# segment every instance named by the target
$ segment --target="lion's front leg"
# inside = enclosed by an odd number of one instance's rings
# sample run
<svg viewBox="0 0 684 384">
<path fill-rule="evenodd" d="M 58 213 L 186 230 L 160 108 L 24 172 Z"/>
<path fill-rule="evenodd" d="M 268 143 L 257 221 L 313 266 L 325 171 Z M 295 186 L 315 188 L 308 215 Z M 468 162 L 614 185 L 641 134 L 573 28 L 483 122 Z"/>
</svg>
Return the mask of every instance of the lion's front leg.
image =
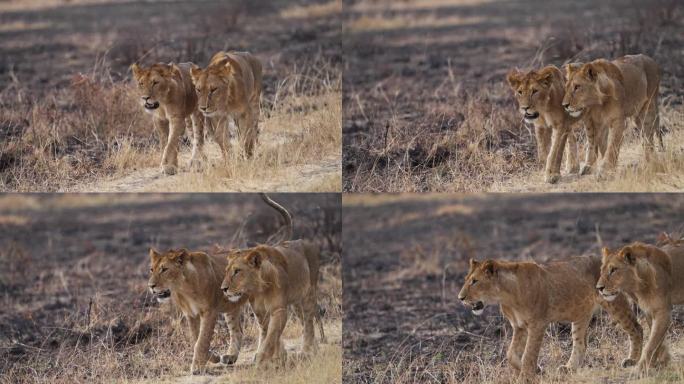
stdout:
<svg viewBox="0 0 684 384">
<path fill-rule="evenodd" d="M 661 309 L 647 315 L 651 319 L 649 339 L 644 347 L 641 357 L 637 365 L 638 372 L 642 373 L 647 373 L 648 369 L 655 366 L 659 357 L 658 353 L 665 339 L 671 320 L 671 314 L 669 309 Z"/>
<path fill-rule="evenodd" d="M 172 175 L 176 173 L 178 166 L 178 160 L 177 158 L 178 154 L 179 140 L 185 129 L 185 119 L 181 117 L 175 117 L 170 120 L 170 130 L 167 142 L 162 159 L 162 172 L 167 175 Z"/>
<path fill-rule="evenodd" d="M 251 108 L 247 108 L 238 118 L 238 134 L 247 158 L 251 158 L 257 141 L 257 133 L 258 135 L 257 122 Z"/>
<path fill-rule="evenodd" d="M 606 171 L 611 171 L 615 169 L 617 165 L 620 148 L 622 143 L 626 120 L 622 117 L 619 117 L 609 122 L 609 129 L 607 146 L 605 155 L 599 169 L 599 175 Z"/>
<path fill-rule="evenodd" d="M 552 133 L 550 128 L 544 125 L 535 125 L 535 134 L 537 145 L 538 160 L 542 167 L 542 169 L 545 169 L 549 153 Z"/>
<path fill-rule="evenodd" d="M 242 310 L 239 310 L 230 314 L 224 314 L 224 318 L 229 328 L 230 334 L 230 346 L 227 354 L 221 357 L 221 362 L 228 365 L 235 364 L 238 358 L 243 338 L 242 321 Z"/>
<path fill-rule="evenodd" d="M 159 117 L 155 116 L 153 120 L 154 127 L 157 131 L 159 138 L 160 149 L 162 153 L 162 166 L 163 164 L 163 156 L 164 150 L 168 141 L 169 131 L 169 120 Z"/>
<path fill-rule="evenodd" d="M 203 152 L 204 140 L 204 118 L 200 112 L 196 111 L 191 114 L 192 125 L 193 127 L 193 145 L 191 157 L 189 165 L 191 169 L 200 169 L 203 163 L 206 158 Z"/>
<path fill-rule="evenodd" d="M 200 328 L 197 340 L 194 347 L 193 361 L 191 367 L 191 374 L 199 374 L 205 367 L 210 355 L 209 349 L 215 326 L 217 314 L 213 312 L 201 314 L 200 317 Z"/>
<path fill-rule="evenodd" d="M 601 307 L 604 307 L 611 317 L 616 320 L 623 330 L 629 335 L 630 345 L 629 357 L 623 360 L 621 364 L 623 368 L 636 365 L 641 355 L 641 351 L 643 344 L 643 330 L 636 317 L 636 315 L 632 309 L 628 300 L 623 294 L 619 294 L 614 300 L 609 302 L 604 300 L 600 300 Z"/>
<path fill-rule="evenodd" d="M 575 134 L 573 130 L 569 130 L 567 140 L 567 144 L 565 152 L 566 158 L 566 172 L 570 174 L 575 174 L 579 173 L 580 166 L 579 164 L 577 139 Z"/>
<path fill-rule="evenodd" d="M 534 377 L 538 368 L 537 363 L 540 350 L 543 341 L 545 329 L 547 324 L 534 324 L 527 328 L 527 338 L 525 348 L 522 359 L 521 371 L 519 377 L 521 382 L 530 382 Z"/>
<path fill-rule="evenodd" d="M 568 136 L 568 129 L 564 126 L 555 126 L 552 130 L 551 147 L 546 161 L 545 174 L 545 179 L 547 183 L 554 184 L 560 180 L 560 169 L 562 161 L 562 158 Z"/>
<path fill-rule="evenodd" d="M 282 352 L 284 349 L 282 344 L 281 337 L 283 331 L 287 320 L 287 313 L 286 306 L 282 306 L 277 308 L 270 313 L 270 317 L 268 323 L 268 329 L 265 337 L 255 358 L 257 365 L 261 365 L 282 358 Z M 284 361 L 279 361 L 276 363 L 284 363 Z"/>
<path fill-rule="evenodd" d="M 585 161 L 581 168 L 580 173 L 582 175 L 586 175 L 591 173 L 597 159 L 598 150 L 597 149 L 597 125 L 593 122 L 586 118 L 585 123 L 585 128 L 587 140 L 585 151 Z"/>
<path fill-rule="evenodd" d="M 513 333 L 511 341 L 506 356 L 509 363 L 515 370 L 519 371 L 522 367 L 522 358 L 525 348 L 526 341 L 527 337 L 527 332 L 525 328 L 514 326 L 516 325 L 511 324 L 513 328 Z"/>
</svg>

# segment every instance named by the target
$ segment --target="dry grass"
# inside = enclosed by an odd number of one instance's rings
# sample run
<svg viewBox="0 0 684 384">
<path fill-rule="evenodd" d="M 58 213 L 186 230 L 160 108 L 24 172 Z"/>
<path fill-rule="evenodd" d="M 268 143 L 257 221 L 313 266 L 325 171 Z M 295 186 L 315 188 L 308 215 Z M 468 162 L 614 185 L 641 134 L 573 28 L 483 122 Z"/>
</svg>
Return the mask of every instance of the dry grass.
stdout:
<svg viewBox="0 0 684 384">
<path fill-rule="evenodd" d="M 158 179 L 157 167 L 160 151 L 150 117 L 139 108 L 135 91 L 130 84 L 117 82 L 108 77 L 106 63 L 91 74 L 76 76 L 69 89 L 31 106 L 25 121 L 21 110 L 10 114 L 2 123 L 9 126 L 25 124 L 33 128 L 29 132 L 2 143 L 0 150 L 5 167 L 0 183 L 1 189 L 18 191 L 81 190 L 86 191 L 111 190 L 134 191 L 137 187 L 120 180 L 123 176 L 132 176 L 143 190 L 185 191 L 268 190 L 271 182 L 276 183 L 272 191 L 336 191 L 341 189 L 339 162 L 341 155 L 341 74 L 327 63 L 319 61 L 306 68 L 295 68 L 278 82 L 273 100 L 264 102 L 260 124 L 262 134 L 255 159 L 244 159 L 237 142 L 233 142 L 229 161 L 223 165 L 220 153 L 212 140 L 208 140 L 207 154 L 211 164 L 202 173 L 191 172 L 186 168 L 190 150 L 188 138 L 182 147 L 179 162 L 183 170 L 181 175 L 152 183 L 144 179 Z M 0 103 L 10 104 L 9 98 L 17 98 L 12 102 L 20 102 L 21 92 L 0 94 Z M 319 169 L 319 163 L 327 162 L 334 165 Z M 143 172 L 136 178 L 136 171 Z"/>
<path fill-rule="evenodd" d="M 553 325 L 547 330 L 539 360 L 543 373 L 540 377 L 540 383 L 567 383 L 580 384 L 601 382 L 606 383 L 640 383 L 681 382 L 684 378 L 684 362 L 681 358 L 684 349 L 683 330 L 680 325 L 668 335 L 674 359 L 671 365 L 646 377 L 640 378 L 632 368 L 620 368 L 619 363 L 628 355 L 628 339 L 605 313 L 601 312 L 590 327 L 586 357 L 583 365 L 576 373 L 569 375 L 558 373 L 557 368 L 566 363 L 571 351 L 571 339 L 568 327 Z M 515 371 L 505 363 L 505 352 L 511 336 L 508 326 L 499 338 L 483 337 L 479 341 L 455 351 L 445 346 L 444 351 L 430 356 L 411 353 L 415 346 L 408 345 L 397 351 L 391 361 L 380 370 L 374 372 L 370 381 L 374 383 L 408 383 L 431 382 L 454 383 L 512 383 L 516 381 Z M 499 327 L 496 323 L 507 322 L 503 317 L 498 316 L 484 328 Z M 353 367 L 344 367 L 353 372 Z"/>
<path fill-rule="evenodd" d="M 286 18 L 293 18 L 297 19 L 302 18 L 315 18 L 333 16 L 339 17 L 342 12 L 342 0 L 333 0 L 323 3 L 304 5 L 297 5 L 284 9 L 280 13 L 281 17 Z"/>
</svg>

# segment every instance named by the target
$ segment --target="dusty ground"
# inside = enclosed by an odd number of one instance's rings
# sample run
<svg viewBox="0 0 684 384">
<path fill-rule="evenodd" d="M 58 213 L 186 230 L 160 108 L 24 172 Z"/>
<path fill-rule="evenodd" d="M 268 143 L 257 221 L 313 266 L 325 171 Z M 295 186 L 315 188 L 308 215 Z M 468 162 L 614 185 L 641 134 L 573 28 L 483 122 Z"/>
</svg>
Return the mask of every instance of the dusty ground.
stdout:
<svg viewBox="0 0 684 384">
<path fill-rule="evenodd" d="M 215 191 L 266 190 L 273 184 L 279 191 L 340 191 L 341 127 L 341 0 L 216 1 L 29 0 L 0 2 L 0 189 L 14 191 L 99 190 Z M 199 175 L 189 175 L 186 162 L 181 161 L 182 175 L 165 180 L 153 177 L 161 155 L 150 117 L 144 113 L 131 84 L 129 66 L 136 60 L 146 65 L 156 62 L 193 62 L 204 66 L 216 51 L 231 50 L 251 50 L 264 64 L 264 85 L 260 123 L 262 133 L 256 159 L 247 162 L 235 154 L 227 164 L 214 164 Z M 189 139 L 185 139 L 181 151 L 188 152 Z M 215 163 L 219 163 L 216 152 L 209 152 Z"/>
<path fill-rule="evenodd" d="M 684 41 L 684 13 L 681 2 L 674 0 L 601 1 L 467 0 L 421 0 L 393 1 L 349 0 L 345 2 L 343 48 L 345 55 L 343 144 L 344 191 L 472 191 L 683 190 L 684 156 L 681 144 L 684 116 L 683 98 L 684 54 L 680 48 Z M 620 171 L 612 180 L 597 182 L 564 177 L 560 185 L 546 185 L 539 175 L 533 135 L 523 122 L 504 77 L 510 67 L 528 68 L 542 65 L 616 57 L 633 53 L 645 53 L 655 58 L 663 72 L 660 94 L 661 124 L 668 132 L 665 136 L 666 148 L 652 164 L 631 167 L 633 157 L 640 158 L 641 151 L 633 133 L 626 139 Z"/>
<path fill-rule="evenodd" d="M 344 381 L 350 383 L 411 383 L 510 382 L 512 377 L 504 361 L 506 348 L 510 339 L 510 329 L 496 307 L 487 307 L 482 317 L 474 316 L 458 302 L 457 295 L 467 271 L 469 257 L 543 261 L 588 253 L 597 253 L 602 245 L 617 247 L 633 241 L 653 242 L 661 231 L 683 231 L 684 196 L 656 194 L 579 194 L 499 195 L 345 195 L 343 199 L 343 239 L 345 246 L 343 255 L 344 303 Z M 567 360 L 571 349 L 568 325 L 549 327 L 540 361 L 546 372 L 542 382 L 592 382 L 619 383 L 631 380 L 629 370 L 613 368 L 627 352 L 626 335 L 614 330 L 605 314 L 600 314 L 592 324 L 585 368 L 573 377 L 555 375 L 556 368 Z M 675 350 L 675 367 L 654 377 L 659 380 L 680 381 L 684 379 L 684 344 L 681 337 L 684 330 L 684 313 L 679 307 L 669 334 Z"/>
<path fill-rule="evenodd" d="M 54 194 L 50 195 L 6 195 L 0 197 L 0 294 L 0 383 L 56 383 L 129 382 L 165 380 L 169 382 L 186 381 L 192 356 L 191 347 L 186 338 L 186 324 L 171 305 L 160 305 L 150 296 L 146 287 L 149 268 L 148 247 L 164 249 L 184 247 L 212 252 L 218 247 L 243 246 L 249 241 L 263 241 L 279 228 L 278 217 L 254 195 L 244 194 Z M 248 378 L 265 380 L 277 374 L 289 378 L 289 383 L 304 383 L 300 378 L 307 375 L 331 382 L 341 382 L 341 275 L 339 259 L 340 244 L 340 198 L 338 194 L 278 194 L 271 196 L 290 209 L 294 217 L 295 237 L 315 239 L 323 246 L 320 306 L 325 310 L 324 323 L 331 342 L 321 345 L 321 352 L 311 363 L 297 358 L 300 347 L 301 323 L 291 318 L 284 333 L 293 363 L 287 371 L 256 370 L 248 364 L 254 353 L 257 329 L 249 309 L 245 313 L 245 343 L 239 366 L 234 369 L 214 365 L 203 380 L 212 381 Z M 224 351 L 228 349 L 227 327 L 220 322 L 212 344 L 213 350 Z"/>
</svg>

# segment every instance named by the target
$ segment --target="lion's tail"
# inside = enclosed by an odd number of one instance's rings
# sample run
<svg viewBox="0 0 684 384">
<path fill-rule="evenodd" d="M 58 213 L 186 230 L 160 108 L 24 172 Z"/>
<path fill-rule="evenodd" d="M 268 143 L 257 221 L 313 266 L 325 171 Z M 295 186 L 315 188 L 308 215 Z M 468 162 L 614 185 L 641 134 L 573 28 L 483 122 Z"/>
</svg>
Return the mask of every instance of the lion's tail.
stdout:
<svg viewBox="0 0 684 384">
<path fill-rule="evenodd" d="M 292 218 L 289 212 L 282 206 L 274 201 L 264 193 L 260 193 L 261 197 L 264 202 L 279 212 L 283 217 L 285 221 L 285 233 L 281 242 L 292 240 L 293 232 Z"/>
</svg>

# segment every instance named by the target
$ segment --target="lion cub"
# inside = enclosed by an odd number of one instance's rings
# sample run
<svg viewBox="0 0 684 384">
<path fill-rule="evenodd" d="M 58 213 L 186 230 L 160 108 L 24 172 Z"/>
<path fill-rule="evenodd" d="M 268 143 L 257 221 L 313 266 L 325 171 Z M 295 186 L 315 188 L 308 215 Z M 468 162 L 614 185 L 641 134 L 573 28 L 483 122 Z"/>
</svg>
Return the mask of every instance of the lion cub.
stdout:
<svg viewBox="0 0 684 384">
<path fill-rule="evenodd" d="M 602 299 L 594 287 L 599 276 L 601 262 L 598 257 L 578 257 L 572 259 L 539 264 L 532 262 L 512 262 L 488 260 L 481 262 L 470 259 L 470 269 L 458 297 L 466 305 L 470 306 L 475 315 L 481 314 L 486 304 L 499 304 L 501 311 L 513 327 L 513 335 L 507 354 L 508 363 L 519 372 L 519 377 L 524 381 L 530 380 L 538 369 L 537 362 L 546 327 L 553 322 L 572 322 L 573 349 L 569 361 L 560 369 L 564 371 L 575 371 L 582 363 L 586 349 L 587 329 L 595 309 L 600 305 L 617 320 L 630 337 L 630 356 L 622 362 L 623 366 L 634 365 L 639 357 L 642 341 L 642 330 L 625 296 L 619 294 L 611 302 Z"/>
<path fill-rule="evenodd" d="M 237 359 L 242 340 L 242 331 L 240 321 L 240 310 L 246 300 L 231 301 L 223 296 L 220 289 L 220 282 L 222 278 L 222 272 L 229 262 L 222 256 L 211 256 L 202 252 L 190 252 L 184 249 L 167 251 L 163 253 L 150 249 L 151 273 L 148 283 L 149 289 L 160 303 L 171 299 L 182 311 L 188 323 L 194 349 L 191 369 L 191 373 L 196 374 L 203 370 L 207 362 L 217 363 L 221 361 L 227 364 L 233 364 Z M 223 313 L 230 330 L 230 348 L 228 354 L 220 358 L 209 351 L 211 341 L 219 312 Z"/>
<path fill-rule="evenodd" d="M 645 317 L 650 329 L 649 337 L 636 367 L 642 374 L 652 367 L 664 366 L 668 364 L 670 357 L 665 339 L 671 320 L 672 305 L 684 304 L 684 266 L 684 244 L 669 240 L 662 248 L 637 242 L 614 251 L 604 247 L 600 278 L 595 286 L 604 299 L 611 302 L 622 293 L 632 298 L 645 313 Z"/>
<path fill-rule="evenodd" d="M 643 54 L 625 56 L 612 61 L 601 59 L 586 63 L 573 63 L 565 66 L 567 80 L 562 105 L 570 116 L 583 119 L 586 131 L 588 144 L 585 161 L 580 173 L 587 174 L 591 172 L 597 158 L 597 153 L 593 149 L 596 145 L 596 141 L 607 135 L 606 151 L 597 173 L 613 170 L 616 166 L 626 124 L 626 118 L 630 117 L 634 118 L 643 138 L 645 154 L 647 158 L 653 150 L 654 133 L 658 133 L 662 148 L 662 139 L 659 127 L 658 96 L 661 75 L 657 62 Z"/>
<path fill-rule="evenodd" d="M 203 139 L 203 118 L 197 107 L 197 96 L 194 91 L 190 74 L 191 63 L 173 64 L 156 63 L 148 68 L 143 68 L 134 63 L 131 67 L 132 73 L 138 85 L 138 90 L 144 110 L 153 115 L 153 123 L 159 134 L 159 138 L 162 151 L 161 170 L 164 174 L 172 175 L 177 172 L 178 165 L 177 161 L 179 141 L 185 130 L 187 116 L 191 118 L 193 127 L 193 147 L 190 165 L 196 164 L 198 147 Z"/>
<path fill-rule="evenodd" d="M 579 167 L 577 156 L 577 144 L 575 136 L 572 131 L 572 126 L 577 120 L 567 115 L 562 108 L 561 103 L 564 96 L 564 81 L 561 71 L 552 64 L 539 70 L 531 70 L 527 72 L 522 72 L 516 69 L 510 70 L 507 75 L 507 80 L 517 100 L 519 108 L 526 122 L 533 123 L 537 143 L 538 161 L 544 165 L 545 180 L 549 183 L 556 183 L 560 178 L 560 168 L 565 147 L 566 157 L 566 168 L 569 173 L 578 173 Z M 566 140 L 569 145 L 566 149 Z"/>
<path fill-rule="evenodd" d="M 199 100 L 199 109 L 208 119 L 211 131 L 225 158 L 227 158 L 228 145 L 227 124 L 228 118 L 234 119 L 238 128 L 238 136 L 247 157 L 251 157 L 257 141 L 260 97 L 262 90 L 262 66 L 259 60 L 248 52 L 232 52 L 218 52 L 212 58 L 207 68 L 201 69 L 195 65 L 191 69 L 192 80 Z"/>
</svg>

